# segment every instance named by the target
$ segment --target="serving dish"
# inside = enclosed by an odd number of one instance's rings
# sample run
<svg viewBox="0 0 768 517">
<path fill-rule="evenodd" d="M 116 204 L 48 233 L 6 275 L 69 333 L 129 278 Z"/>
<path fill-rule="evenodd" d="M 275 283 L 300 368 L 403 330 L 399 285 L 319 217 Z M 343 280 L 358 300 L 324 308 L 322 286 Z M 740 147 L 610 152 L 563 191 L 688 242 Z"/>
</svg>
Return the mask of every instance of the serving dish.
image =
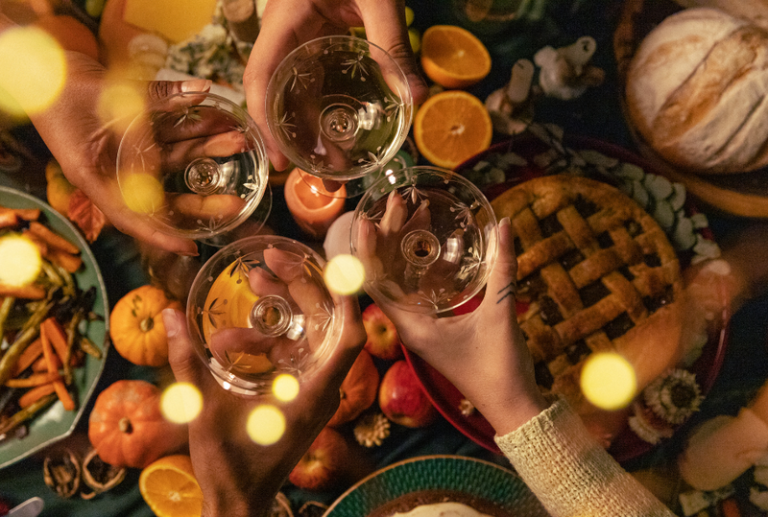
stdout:
<svg viewBox="0 0 768 517">
<path fill-rule="evenodd" d="M 442 490 L 459 492 L 489 501 L 515 516 L 525 517 L 544 516 L 548 514 L 517 474 L 494 463 L 467 457 L 452 455 L 433 455 L 416 457 L 395 463 L 377 471 L 355 484 L 338 498 L 327 510 L 323 517 L 355 517 L 366 516 L 383 505 L 409 493 L 426 490 Z"/>
<path fill-rule="evenodd" d="M 109 308 L 105 285 L 98 264 L 86 241 L 72 224 L 46 203 L 35 197 L 11 188 L 0 186 L 0 206 L 12 208 L 36 208 L 41 210 L 41 220 L 56 232 L 78 246 L 83 262 L 82 267 L 73 275 L 80 289 L 86 290 L 93 286 L 96 290 L 96 297 L 92 310 L 99 318 L 88 322 L 86 334 L 90 341 L 101 349 L 101 359 L 86 354 L 83 366 L 73 369 L 76 408 L 73 412 L 64 410 L 61 402 L 57 401 L 29 422 L 29 433 L 23 438 L 10 438 L 0 443 L 0 469 L 8 466 L 70 435 L 80 419 L 102 373 L 109 346 L 108 314 Z"/>
<path fill-rule="evenodd" d="M 573 159 L 581 164 L 585 156 L 590 163 L 591 177 L 613 184 L 638 201 L 647 203 L 646 208 L 665 230 L 678 253 L 682 268 L 718 256 L 719 249 L 703 215 L 676 185 L 672 190 L 678 194 L 666 194 L 668 186 L 659 187 L 656 183 L 665 181 L 661 173 L 648 161 L 619 146 L 591 138 L 561 135 L 556 128 L 539 127 L 495 145 L 459 166 L 457 170 L 474 181 L 491 200 L 515 185 L 545 174 L 573 171 Z M 466 436 L 489 450 L 500 453 L 493 439 L 495 432 L 481 413 L 462 411 L 463 395 L 444 377 L 416 355 L 405 349 L 405 355 L 434 405 L 447 420 Z M 720 370 L 728 340 L 728 314 L 723 314 L 716 324 L 707 330 L 707 340 L 698 357 L 685 368 L 694 373 L 703 395 L 710 390 Z M 653 445 L 642 440 L 626 425 L 632 413 L 631 407 L 613 412 L 601 412 L 599 417 L 612 421 L 611 426 L 619 430 L 608 451 L 619 461 L 627 461 L 652 449 Z M 459 312 L 470 312 L 478 306 L 481 299 L 477 298 L 459 308 Z M 657 189 L 662 200 L 654 198 Z M 559 152 L 551 153 L 553 148 L 559 148 Z M 519 312 L 524 312 L 525 307 L 519 307 Z M 571 157 L 561 162 L 562 157 Z"/>
</svg>

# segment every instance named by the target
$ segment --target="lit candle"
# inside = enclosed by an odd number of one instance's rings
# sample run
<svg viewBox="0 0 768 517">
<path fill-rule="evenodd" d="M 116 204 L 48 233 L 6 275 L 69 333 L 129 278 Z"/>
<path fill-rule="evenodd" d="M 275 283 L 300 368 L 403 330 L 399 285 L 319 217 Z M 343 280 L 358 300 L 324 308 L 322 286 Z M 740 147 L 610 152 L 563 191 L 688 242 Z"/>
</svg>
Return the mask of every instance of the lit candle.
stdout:
<svg viewBox="0 0 768 517">
<path fill-rule="evenodd" d="M 284 193 L 287 206 L 294 219 L 301 229 L 313 237 L 318 239 L 323 237 L 332 223 L 342 212 L 344 208 L 346 195 L 344 187 L 334 193 L 328 192 L 324 187 L 321 179 L 305 173 L 296 167 L 290 174 L 286 180 Z"/>
</svg>

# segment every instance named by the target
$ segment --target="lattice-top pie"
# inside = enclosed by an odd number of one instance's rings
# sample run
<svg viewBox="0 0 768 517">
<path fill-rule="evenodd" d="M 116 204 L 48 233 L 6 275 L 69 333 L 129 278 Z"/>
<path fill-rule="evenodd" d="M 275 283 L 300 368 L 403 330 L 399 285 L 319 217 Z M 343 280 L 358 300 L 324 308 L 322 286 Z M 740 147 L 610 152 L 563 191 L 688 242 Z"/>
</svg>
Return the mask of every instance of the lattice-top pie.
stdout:
<svg viewBox="0 0 768 517">
<path fill-rule="evenodd" d="M 545 392 L 559 392 L 573 402 L 581 400 L 578 378 L 584 359 L 593 351 L 615 350 L 626 356 L 635 366 L 641 388 L 676 361 L 679 330 L 678 304 L 673 303 L 682 297 L 682 283 L 678 259 L 664 232 L 652 217 L 619 190 L 598 181 L 566 174 L 560 174 L 534 179 L 508 190 L 492 202 L 497 218 L 510 217 L 515 234 L 515 246 L 518 257 L 518 301 L 529 303 L 525 313 L 518 316 L 536 364 L 537 381 Z"/>
</svg>

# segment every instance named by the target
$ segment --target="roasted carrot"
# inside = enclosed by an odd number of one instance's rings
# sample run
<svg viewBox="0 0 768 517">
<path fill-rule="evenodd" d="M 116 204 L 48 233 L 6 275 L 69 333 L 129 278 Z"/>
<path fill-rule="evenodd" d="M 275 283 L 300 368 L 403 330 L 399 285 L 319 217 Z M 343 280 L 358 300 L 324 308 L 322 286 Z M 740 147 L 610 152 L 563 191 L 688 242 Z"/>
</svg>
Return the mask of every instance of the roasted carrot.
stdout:
<svg viewBox="0 0 768 517">
<path fill-rule="evenodd" d="M 54 354 L 53 348 L 46 334 L 47 329 L 45 325 L 41 325 L 40 330 L 40 336 L 42 341 L 43 355 L 45 358 L 49 372 L 58 372 L 58 371 L 53 360 Z M 75 406 L 74 402 L 67 390 L 65 385 L 61 380 L 57 380 L 52 383 L 58 397 L 66 410 L 74 410 Z"/>
<path fill-rule="evenodd" d="M 64 367 L 64 376 L 68 385 L 71 381 L 71 370 L 70 366 L 71 358 L 71 347 L 68 343 L 68 340 L 64 331 L 55 318 L 51 317 L 41 323 L 45 328 L 45 333 L 55 350 L 60 362 Z"/>
<path fill-rule="evenodd" d="M 29 230 L 42 239 L 51 247 L 57 248 L 71 254 L 75 255 L 79 253 L 80 251 L 78 247 L 63 237 L 54 232 L 39 222 L 34 221 L 30 223 Z"/>
<path fill-rule="evenodd" d="M 4 386 L 11 388 L 30 388 L 50 383 L 61 378 L 59 372 L 46 372 L 44 373 L 36 373 L 23 378 L 16 378 L 7 380 Z"/>
<path fill-rule="evenodd" d="M 48 317 L 42 324 L 45 328 L 45 335 L 53 347 L 62 363 L 64 365 L 65 358 L 69 355 L 68 350 L 67 339 L 64 331 L 54 317 Z"/>
<path fill-rule="evenodd" d="M 19 405 L 22 409 L 27 407 L 44 397 L 55 392 L 55 389 L 52 382 L 31 389 L 24 393 L 19 399 Z"/>
<path fill-rule="evenodd" d="M 82 258 L 78 255 L 74 255 L 58 248 L 53 248 L 48 250 L 46 257 L 56 264 L 60 266 L 69 273 L 74 273 L 82 266 Z"/>
<path fill-rule="evenodd" d="M 40 209 L 28 208 L 14 208 L 0 207 L 0 216 L 6 213 L 13 213 L 19 218 L 26 221 L 35 221 L 39 219 L 41 213 Z"/>
<path fill-rule="evenodd" d="M 18 376 L 35 362 L 38 358 L 42 357 L 42 342 L 39 337 L 29 345 L 27 347 L 22 353 L 19 358 L 13 371 L 13 376 Z"/>
<path fill-rule="evenodd" d="M 17 298 L 38 300 L 36 299 L 45 299 L 46 293 L 45 289 L 35 284 L 31 284 L 23 286 L 11 286 L 0 283 L 0 296 L 11 296 Z"/>
<path fill-rule="evenodd" d="M 11 212 L 0 212 L 0 228 L 12 228 L 17 226 L 19 220 L 15 213 Z"/>
<path fill-rule="evenodd" d="M 44 373 L 48 372 L 48 367 L 44 357 L 41 355 L 32 365 L 32 373 Z M 62 365 L 60 363 L 57 356 L 56 357 L 54 353 L 54 357 L 53 359 L 58 369 L 60 369 Z"/>
</svg>

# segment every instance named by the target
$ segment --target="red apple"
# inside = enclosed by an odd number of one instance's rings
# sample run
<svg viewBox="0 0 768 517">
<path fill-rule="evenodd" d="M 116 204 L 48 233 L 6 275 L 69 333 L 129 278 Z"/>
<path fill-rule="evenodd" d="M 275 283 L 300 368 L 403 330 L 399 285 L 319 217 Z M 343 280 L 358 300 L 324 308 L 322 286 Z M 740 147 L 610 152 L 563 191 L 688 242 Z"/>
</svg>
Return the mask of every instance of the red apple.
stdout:
<svg viewBox="0 0 768 517">
<path fill-rule="evenodd" d="M 382 411 L 389 420 L 404 426 L 413 428 L 426 426 L 434 421 L 437 417 L 438 413 L 424 391 L 411 366 L 404 360 L 398 360 L 385 372 L 379 388 L 379 404 Z"/>
<path fill-rule="evenodd" d="M 367 340 L 364 347 L 370 354 L 379 358 L 387 360 L 395 360 L 401 358 L 403 354 L 399 337 L 395 326 L 393 323 L 376 304 L 370 304 L 363 312 L 362 317 L 367 335 Z"/>
<path fill-rule="evenodd" d="M 360 446 L 347 440 L 341 433 L 330 427 L 324 427 L 289 475 L 290 482 L 300 488 L 315 491 L 321 491 L 353 484 L 374 471 L 376 466 Z"/>
<path fill-rule="evenodd" d="M 300 488 L 310 490 L 325 490 L 337 484 L 345 467 L 345 463 L 349 457 L 349 444 L 340 433 L 329 427 L 324 427 L 289 475 L 290 482 Z"/>
</svg>

